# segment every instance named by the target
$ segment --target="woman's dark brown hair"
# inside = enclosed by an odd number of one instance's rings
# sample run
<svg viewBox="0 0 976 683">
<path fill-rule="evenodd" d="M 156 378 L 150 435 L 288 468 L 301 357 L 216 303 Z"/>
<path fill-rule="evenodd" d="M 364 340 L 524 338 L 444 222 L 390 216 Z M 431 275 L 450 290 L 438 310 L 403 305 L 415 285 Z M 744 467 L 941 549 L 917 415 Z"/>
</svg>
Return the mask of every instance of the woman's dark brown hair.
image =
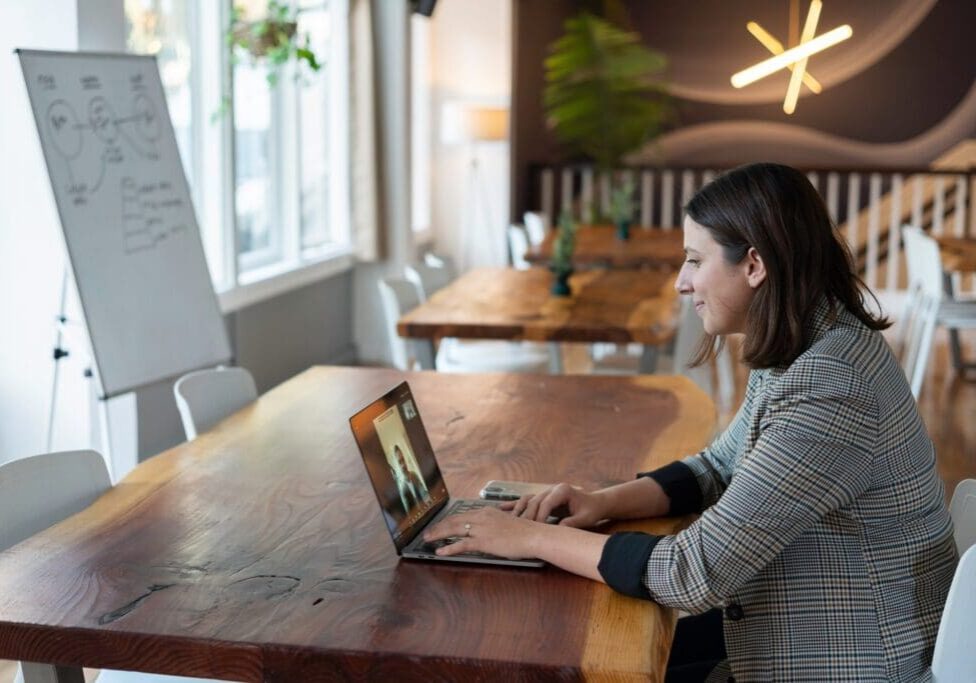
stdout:
<svg viewBox="0 0 976 683">
<path fill-rule="evenodd" d="M 688 217 L 705 228 L 722 249 L 725 260 L 730 264 L 739 264 L 752 246 L 756 249 L 766 269 L 766 278 L 757 290 L 747 313 L 743 360 L 751 368 L 785 367 L 794 361 L 809 345 L 807 322 L 820 301 L 825 298 L 831 305 L 839 303 L 871 329 L 880 330 L 891 325 L 886 318 L 875 316 L 865 306 L 865 291 L 874 298 L 855 272 L 852 256 L 845 242 L 839 238 L 821 197 L 803 173 L 786 165 L 759 163 L 739 167 L 723 174 L 702 188 L 685 207 Z M 692 364 L 702 364 L 715 353 L 715 337 L 706 334 Z"/>
</svg>

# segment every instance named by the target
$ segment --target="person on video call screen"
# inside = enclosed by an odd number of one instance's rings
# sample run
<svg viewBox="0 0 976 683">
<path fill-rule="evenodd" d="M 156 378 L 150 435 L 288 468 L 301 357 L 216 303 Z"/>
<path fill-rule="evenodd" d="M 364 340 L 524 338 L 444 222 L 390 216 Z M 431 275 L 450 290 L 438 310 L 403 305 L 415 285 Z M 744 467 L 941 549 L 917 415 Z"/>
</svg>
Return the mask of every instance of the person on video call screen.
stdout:
<svg viewBox="0 0 976 683">
<path fill-rule="evenodd" d="M 405 456 L 399 445 L 395 445 L 393 451 L 393 457 L 391 461 L 391 467 L 393 475 L 404 509 L 407 513 L 422 502 L 430 500 L 430 495 L 426 485 L 418 474 L 415 467 L 411 468 L 408 464 Z"/>
</svg>

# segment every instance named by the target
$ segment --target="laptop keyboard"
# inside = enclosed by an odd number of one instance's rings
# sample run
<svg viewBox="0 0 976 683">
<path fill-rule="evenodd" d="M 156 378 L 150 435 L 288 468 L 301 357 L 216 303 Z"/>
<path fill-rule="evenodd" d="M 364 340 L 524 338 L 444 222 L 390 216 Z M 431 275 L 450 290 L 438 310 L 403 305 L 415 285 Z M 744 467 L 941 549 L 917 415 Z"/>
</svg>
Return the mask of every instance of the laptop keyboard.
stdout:
<svg viewBox="0 0 976 683">
<path fill-rule="evenodd" d="M 477 500 L 459 500 L 454 502 L 445 517 L 464 512 L 487 507 L 496 507 L 497 503 L 491 501 Z M 427 543 L 418 544 L 415 549 L 420 552 L 425 552 L 434 553 L 436 549 L 457 542 L 464 537 L 448 537 Z M 495 557 L 492 555 L 473 551 L 469 551 L 462 554 L 466 556 L 483 557 Z"/>
</svg>

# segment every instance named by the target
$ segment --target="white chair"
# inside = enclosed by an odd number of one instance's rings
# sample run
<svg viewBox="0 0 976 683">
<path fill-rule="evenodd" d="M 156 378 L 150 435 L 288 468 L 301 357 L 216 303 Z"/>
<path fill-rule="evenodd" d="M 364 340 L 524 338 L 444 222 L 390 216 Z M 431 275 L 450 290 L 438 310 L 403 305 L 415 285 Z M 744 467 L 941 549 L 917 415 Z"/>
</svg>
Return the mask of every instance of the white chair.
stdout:
<svg viewBox="0 0 976 683">
<path fill-rule="evenodd" d="M 529 243 L 534 246 L 541 244 L 545 237 L 548 230 L 549 223 L 548 216 L 543 212 L 538 212 L 526 211 L 523 216 L 524 224 Z"/>
<path fill-rule="evenodd" d="M 976 630 L 976 547 L 970 547 L 962 556 L 956 570 L 948 595 L 936 638 L 931 669 L 935 683 L 971 683 L 976 680 L 976 647 L 974 647 L 973 635 Z"/>
<path fill-rule="evenodd" d="M 453 276 L 445 266 L 435 266 L 425 263 L 419 263 L 414 265 L 409 265 L 404 268 L 404 277 L 413 283 L 419 288 L 423 301 L 448 284 L 453 280 Z"/>
<path fill-rule="evenodd" d="M 202 370 L 189 373 L 180 378 L 174 385 L 174 394 L 187 440 L 192 440 L 199 434 L 208 430 L 226 417 L 254 401 L 258 395 L 254 380 L 250 372 L 241 367 L 230 367 Z"/>
<path fill-rule="evenodd" d="M 423 263 L 430 267 L 443 269 L 449 276 L 451 280 L 457 278 L 457 269 L 452 258 L 442 254 L 438 254 L 434 252 L 426 252 L 423 256 Z"/>
<path fill-rule="evenodd" d="M 86 508 L 113 486 L 103 457 L 95 451 L 81 450 L 43 454 L 11 461 L 0 465 L 0 550 L 4 550 Z M 201 680 L 174 676 L 102 670 L 96 679 L 101 683 L 188 683 Z M 54 667 L 50 665 L 24 662 L 20 666 L 14 681 L 18 683 L 48 683 L 56 680 Z"/>
<path fill-rule="evenodd" d="M 508 226 L 507 233 L 509 248 L 513 266 L 518 269 L 527 269 L 532 266 L 525 258 L 529 248 L 529 241 L 525 229 L 518 225 L 513 224 Z"/>
<path fill-rule="evenodd" d="M 958 483 L 953 493 L 950 504 L 950 513 L 954 527 L 954 537 L 960 556 L 976 543 L 976 479 L 964 479 Z"/>
<path fill-rule="evenodd" d="M 444 372 L 528 372 L 547 373 L 550 366 L 549 351 L 545 346 L 538 344 L 492 340 L 462 340 L 444 337 L 441 341 L 434 360 L 434 368 Z M 420 304 L 424 298 L 424 293 L 418 284 L 405 278 L 384 278 L 378 282 L 393 364 L 400 370 L 414 370 L 418 367 L 417 351 L 412 350 L 405 339 L 399 336 L 396 327 L 398 319 Z"/>
<path fill-rule="evenodd" d="M 902 367 L 906 372 L 913 395 L 918 399 L 926 372 L 935 331 L 937 324 L 952 329 L 976 328 L 976 301 L 955 301 L 946 295 L 944 285 L 944 275 L 938 243 L 917 227 L 905 226 L 903 232 L 909 279 L 909 292 L 908 303 L 901 322 L 902 327 L 899 334 Z"/>
<path fill-rule="evenodd" d="M 688 367 L 704 331 L 702 320 L 695 311 L 690 297 L 683 297 L 681 304 L 681 312 L 670 356 L 670 367 L 666 362 L 658 369 L 686 375 L 694 381 L 698 386 L 711 395 L 713 391 L 713 370 L 717 378 L 717 398 L 725 406 L 731 406 L 735 391 L 734 363 L 728 345 L 724 345 L 715 358 L 714 369 L 710 362 L 694 368 Z M 620 346 L 616 352 L 593 357 L 593 374 L 633 374 L 637 372 L 640 359 L 640 345 Z"/>
</svg>

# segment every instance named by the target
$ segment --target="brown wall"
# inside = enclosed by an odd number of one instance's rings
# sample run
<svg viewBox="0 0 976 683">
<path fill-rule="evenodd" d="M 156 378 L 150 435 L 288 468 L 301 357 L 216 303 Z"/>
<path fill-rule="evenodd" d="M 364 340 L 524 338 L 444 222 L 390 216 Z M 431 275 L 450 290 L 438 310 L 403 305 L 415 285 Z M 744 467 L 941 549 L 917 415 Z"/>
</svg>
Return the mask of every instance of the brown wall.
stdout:
<svg viewBox="0 0 976 683">
<path fill-rule="evenodd" d="M 785 93 L 788 76 L 784 71 L 750 90 L 734 91 L 727 82 L 731 73 L 769 55 L 745 30 L 747 20 L 756 20 L 785 43 L 788 37 L 789 0 L 627 0 L 632 23 L 647 45 L 664 52 L 671 62 L 666 78 L 676 91 L 708 91 L 713 95 L 676 97 L 677 125 L 660 139 L 667 166 L 708 165 L 723 167 L 764 159 L 806 166 L 835 167 L 925 166 L 965 137 L 976 137 L 976 115 L 959 115 L 976 91 L 976 3 L 971 0 L 940 0 L 912 24 L 902 23 L 905 34 L 885 52 L 865 58 L 865 46 L 882 43 L 886 35 L 884 20 L 909 11 L 924 0 L 829 0 L 825 2 L 817 34 L 847 22 L 854 28 L 854 38 L 810 60 L 809 71 L 829 82 L 831 73 L 848 72 L 830 83 L 820 96 L 802 96 L 794 116 L 784 115 L 779 93 L 762 101 L 735 101 L 735 97 L 756 100 L 758 91 Z M 581 3 L 570 0 L 513 0 L 512 179 L 513 218 L 528 208 L 529 163 L 567 160 L 545 125 L 541 100 L 544 83 L 543 63 L 549 44 L 562 34 L 562 21 L 576 13 Z M 729 122 L 751 129 L 750 136 L 739 137 Z M 801 0 L 801 24 L 808 3 Z"/>
</svg>

